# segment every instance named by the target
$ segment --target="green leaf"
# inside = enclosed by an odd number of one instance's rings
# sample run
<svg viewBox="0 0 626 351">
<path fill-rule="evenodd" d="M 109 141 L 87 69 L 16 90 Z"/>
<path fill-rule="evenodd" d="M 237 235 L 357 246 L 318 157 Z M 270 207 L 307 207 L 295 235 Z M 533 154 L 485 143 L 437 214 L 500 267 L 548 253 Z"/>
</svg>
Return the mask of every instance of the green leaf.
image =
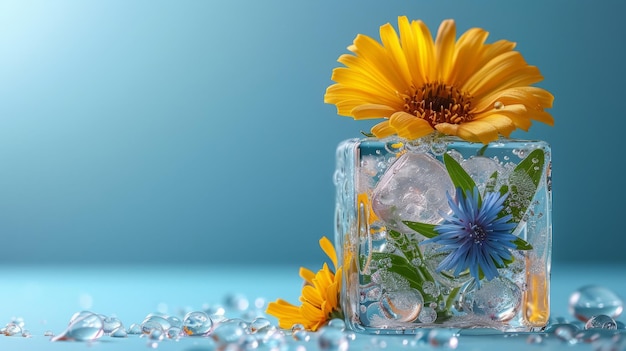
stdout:
<svg viewBox="0 0 626 351">
<path fill-rule="evenodd" d="M 517 223 L 521 222 L 531 203 L 542 177 L 545 160 L 545 156 L 543 150 L 539 149 L 535 149 L 523 160 L 517 165 L 509 177 L 509 185 L 501 187 L 500 192 L 502 195 L 508 191 L 509 195 L 504 204 L 504 208 L 500 215 L 505 216 L 508 207 L 512 216 L 512 221 Z"/>
<path fill-rule="evenodd" d="M 424 223 L 408 221 L 402 221 L 405 225 L 414 230 L 425 237 L 430 238 L 432 238 L 438 236 L 439 234 L 435 229 L 436 225 Z"/>
<path fill-rule="evenodd" d="M 513 172 L 523 172 L 527 174 L 532 180 L 536 188 L 539 184 L 543 171 L 545 160 L 545 155 L 542 149 L 535 149 L 521 162 L 517 166 Z"/>
<path fill-rule="evenodd" d="M 495 170 L 489 178 L 485 185 L 485 193 L 490 192 L 494 192 L 495 190 L 495 186 L 497 182 L 498 172 L 496 171 Z"/>
<path fill-rule="evenodd" d="M 517 249 L 520 250 L 531 250 L 534 248 L 530 244 L 521 238 L 517 237 L 516 240 L 513 241 L 513 244 L 515 244 Z"/>
<path fill-rule="evenodd" d="M 448 154 L 444 154 L 443 158 L 445 166 L 447 170 L 453 184 L 457 188 L 461 188 L 464 194 L 471 193 L 476 186 L 475 182 L 456 160 Z M 479 193 L 479 203 L 481 202 Z"/>
</svg>

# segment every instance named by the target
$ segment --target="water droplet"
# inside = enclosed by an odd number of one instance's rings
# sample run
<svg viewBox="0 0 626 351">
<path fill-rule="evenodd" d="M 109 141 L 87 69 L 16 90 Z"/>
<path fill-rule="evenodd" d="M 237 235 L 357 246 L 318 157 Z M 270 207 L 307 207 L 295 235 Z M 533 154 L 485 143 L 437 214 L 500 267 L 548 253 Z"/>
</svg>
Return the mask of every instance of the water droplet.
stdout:
<svg viewBox="0 0 626 351">
<path fill-rule="evenodd" d="M 110 317 L 104 316 L 106 317 L 102 318 L 103 324 L 103 331 L 105 334 L 109 334 L 114 330 L 119 328 L 122 327 L 122 323 L 118 318 L 114 317 Z"/>
<path fill-rule="evenodd" d="M 563 324 L 556 327 L 553 332 L 554 335 L 561 340 L 569 344 L 577 344 L 576 333 L 578 332 L 578 328 L 571 324 Z"/>
<path fill-rule="evenodd" d="M 617 330 L 617 324 L 614 319 L 609 316 L 605 315 L 598 315 L 591 318 L 587 321 L 585 325 L 585 329 L 600 329 Z"/>
<path fill-rule="evenodd" d="M 570 295 L 569 306 L 570 313 L 578 319 L 584 322 L 588 321 L 592 317 L 598 315 L 606 315 L 612 318 L 616 318 L 621 315 L 623 308 L 623 300 L 609 289 L 601 286 L 593 285 L 588 285 L 580 288 Z"/>
<path fill-rule="evenodd" d="M 22 334 L 22 328 L 17 324 L 13 322 L 10 322 L 2 329 L 5 336 L 17 336 Z"/>
<path fill-rule="evenodd" d="M 216 342 L 224 344 L 233 343 L 237 342 L 246 334 L 244 329 L 238 320 L 225 320 L 216 325 L 211 335 Z"/>
<path fill-rule="evenodd" d="M 297 330 L 292 333 L 293 340 L 300 341 L 308 342 L 310 339 L 310 335 L 306 330 L 302 329 L 301 330 Z"/>
<path fill-rule="evenodd" d="M 543 342 L 543 338 L 541 335 L 537 334 L 529 334 L 526 340 L 527 343 L 532 344 L 542 344 Z"/>
<path fill-rule="evenodd" d="M 103 324 L 101 318 L 96 314 L 86 311 L 75 313 L 72 317 L 66 330 L 60 334 L 52 338 L 51 341 L 91 341 L 100 338 L 103 334 Z"/>
<path fill-rule="evenodd" d="M 417 318 L 423 306 L 424 302 L 423 298 L 420 292 L 415 289 L 405 289 L 407 290 L 390 291 L 384 294 L 381 301 L 382 310 L 386 317 L 400 322 L 412 322 Z"/>
<path fill-rule="evenodd" d="M 463 309 L 480 316 L 484 316 L 497 321 L 507 321 L 514 317 L 519 310 L 521 305 L 521 298 L 522 294 L 520 288 L 507 278 L 501 277 L 497 277 L 489 281 L 482 282 L 479 289 L 473 281 L 466 285 L 461 296 Z"/>
<path fill-rule="evenodd" d="M 329 321 L 327 326 L 331 328 L 335 328 L 339 330 L 344 331 L 346 327 L 345 321 L 342 319 L 336 318 L 334 318 Z"/>
<path fill-rule="evenodd" d="M 453 330 L 447 329 L 436 328 L 429 331 L 427 336 L 427 340 L 430 345 L 436 347 L 446 347 L 452 349 L 456 349 L 458 346 L 458 338 Z"/>
<path fill-rule="evenodd" d="M 499 110 L 503 109 L 505 106 L 502 102 L 498 101 L 497 100 L 494 104 L 494 109 Z"/>
<path fill-rule="evenodd" d="M 176 326 L 172 326 L 166 331 L 166 335 L 168 339 L 178 340 L 179 339 L 183 336 L 185 335 L 182 328 Z"/>
<path fill-rule="evenodd" d="M 149 334 L 149 339 L 155 341 L 160 341 L 164 339 L 164 334 L 162 330 L 156 329 L 152 329 L 150 333 Z"/>
<path fill-rule="evenodd" d="M 127 331 L 128 334 L 139 335 L 137 334 L 142 334 L 142 329 L 140 325 L 135 323 L 131 324 Z"/>
<path fill-rule="evenodd" d="M 342 331 L 335 328 L 323 327 L 319 332 L 318 341 L 318 345 L 320 350 L 325 351 L 347 351 L 349 347 L 349 341 L 345 335 Z"/>
<path fill-rule="evenodd" d="M 253 320 L 250 324 L 249 329 L 251 333 L 262 332 L 272 327 L 271 321 L 266 318 L 261 317 Z"/>
<path fill-rule="evenodd" d="M 128 336 L 128 334 L 122 325 L 119 327 L 111 331 L 109 335 L 112 337 L 120 338 L 124 338 Z"/>
<path fill-rule="evenodd" d="M 205 335 L 211 331 L 213 327 L 213 322 L 206 312 L 199 311 L 194 311 L 186 314 L 183 320 L 183 329 L 186 334 L 192 336 L 196 336 Z"/>
</svg>

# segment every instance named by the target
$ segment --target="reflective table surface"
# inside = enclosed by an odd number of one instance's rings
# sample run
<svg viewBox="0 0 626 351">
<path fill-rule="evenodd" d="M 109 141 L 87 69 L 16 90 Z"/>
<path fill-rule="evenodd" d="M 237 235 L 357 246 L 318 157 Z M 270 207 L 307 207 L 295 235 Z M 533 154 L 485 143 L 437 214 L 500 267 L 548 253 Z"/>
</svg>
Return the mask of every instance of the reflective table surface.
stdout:
<svg viewBox="0 0 626 351">
<path fill-rule="evenodd" d="M 297 304 L 302 283 L 296 266 L 27 266 L 5 266 L 0 281 L 0 327 L 13 322 L 22 326 L 23 332 L 12 336 L 0 335 L 0 350 L 138 350 L 147 349 L 201 351 L 216 350 L 263 350 L 274 349 L 297 350 L 324 350 L 343 349 L 356 350 L 401 349 L 514 350 L 626 350 L 626 330 L 587 332 L 574 338 L 552 333 L 513 333 L 505 334 L 489 330 L 451 331 L 448 339 L 428 338 L 428 330 L 422 335 L 372 335 L 344 333 L 343 343 L 324 342 L 319 333 L 309 333 L 309 341 L 298 341 L 286 330 L 283 339 L 257 343 L 250 339 L 237 345 L 221 344 L 209 337 L 191 336 L 161 339 L 132 334 L 125 337 L 114 337 L 105 334 L 93 341 L 50 341 L 66 331 L 70 320 L 76 312 L 89 311 L 104 317 L 116 317 L 127 330 L 134 324 L 139 325 L 151 313 L 183 318 L 186 313 L 196 311 L 216 312 L 225 309 L 224 318 L 240 318 L 249 322 L 261 316 L 267 303 L 280 298 Z M 551 317 L 554 323 L 575 321 L 568 309 L 568 301 L 572 293 L 583 286 L 592 284 L 605 287 L 626 298 L 626 265 L 557 264 L 552 265 L 551 294 Z M 616 318 L 619 329 L 623 327 L 624 316 Z M 277 321 L 272 316 L 265 316 L 275 326 Z M 247 310 L 235 303 L 247 303 Z M 584 327 L 579 324 L 579 332 L 584 332 Z M 306 267 L 316 271 L 320 267 Z"/>
</svg>

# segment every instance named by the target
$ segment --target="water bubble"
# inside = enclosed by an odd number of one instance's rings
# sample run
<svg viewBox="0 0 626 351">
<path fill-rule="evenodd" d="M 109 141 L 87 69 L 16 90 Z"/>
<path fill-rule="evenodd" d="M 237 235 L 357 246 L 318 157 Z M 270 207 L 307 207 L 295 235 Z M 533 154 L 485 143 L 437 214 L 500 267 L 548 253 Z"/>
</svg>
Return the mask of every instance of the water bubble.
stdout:
<svg viewBox="0 0 626 351">
<path fill-rule="evenodd" d="M 172 339 L 177 340 L 181 338 L 181 337 L 185 335 L 185 333 L 182 328 L 176 326 L 172 326 L 166 331 L 166 335 L 168 339 Z"/>
<path fill-rule="evenodd" d="M 137 334 L 142 334 L 142 330 L 141 325 L 137 324 L 138 323 L 134 323 L 132 324 L 131 324 L 127 331 L 128 334 L 139 335 Z"/>
<path fill-rule="evenodd" d="M 194 311 L 186 314 L 183 320 L 183 330 L 187 335 L 194 336 L 204 335 L 208 333 L 212 330 L 213 326 L 213 322 L 207 313 L 200 311 Z"/>
<path fill-rule="evenodd" d="M 401 322 L 413 322 L 419 315 L 424 303 L 423 297 L 419 291 L 415 289 L 405 289 L 407 290 L 390 291 L 384 294 L 381 303 L 382 310 L 386 317 Z"/>
<path fill-rule="evenodd" d="M 310 339 L 311 338 L 309 332 L 303 329 L 299 329 L 292 332 L 292 338 L 297 341 L 301 341 L 308 342 Z"/>
<path fill-rule="evenodd" d="M 503 277 L 498 277 L 482 283 L 479 289 L 473 281 L 466 285 L 461 296 L 462 300 L 463 309 L 480 316 L 484 316 L 497 321 L 507 321 L 514 317 L 519 310 L 521 305 L 521 298 L 522 294 L 520 288 L 514 283 L 508 279 Z"/>
<path fill-rule="evenodd" d="M 346 327 L 345 321 L 342 319 L 338 318 L 334 318 L 329 321 L 327 326 L 331 328 L 334 328 L 344 331 Z"/>
<path fill-rule="evenodd" d="M 244 328 L 243 328 L 238 320 L 225 320 L 216 325 L 211 335 L 215 341 L 222 344 L 235 343 L 239 341 L 246 333 Z"/>
<path fill-rule="evenodd" d="M 501 102 L 500 101 L 496 101 L 494 104 L 494 109 L 499 110 L 504 109 L 505 105 Z"/>
<path fill-rule="evenodd" d="M 446 347 L 452 349 L 456 349 L 458 345 L 458 338 L 455 333 L 455 332 L 449 329 L 435 328 L 437 329 L 432 329 L 428 332 L 427 339 L 428 344 L 435 347 Z"/>
<path fill-rule="evenodd" d="M 260 317 L 255 319 L 250 323 L 249 328 L 250 332 L 253 333 L 266 331 L 268 329 L 272 327 L 271 321 L 266 318 Z"/>
<path fill-rule="evenodd" d="M 120 338 L 124 338 L 128 336 L 128 334 L 122 325 L 119 327 L 111 331 L 109 335 L 112 337 Z"/>
<path fill-rule="evenodd" d="M 21 327 L 17 324 L 13 322 L 10 322 L 2 329 L 2 333 L 6 336 L 14 336 L 21 335 L 23 331 Z"/>
<path fill-rule="evenodd" d="M 599 315 L 591 318 L 587 321 L 585 325 L 585 329 L 600 329 L 617 330 L 617 324 L 614 319 L 609 316 L 605 315 Z"/>
<path fill-rule="evenodd" d="M 555 327 L 553 333 L 556 337 L 565 342 L 569 344 L 576 344 L 577 342 L 576 335 L 578 331 L 577 327 L 571 324 L 563 324 Z"/>
<path fill-rule="evenodd" d="M 164 334 L 162 330 L 157 329 L 153 329 L 149 334 L 149 339 L 155 341 L 160 341 L 164 339 Z"/>
<path fill-rule="evenodd" d="M 105 316 L 102 320 L 103 324 L 103 331 L 105 334 L 109 334 L 114 330 L 119 328 L 122 327 L 122 323 L 118 318 L 114 317 L 109 317 Z"/>
<path fill-rule="evenodd" d="M 609 289 L 601 286 L 593 285 L 586 285 L 577 290 L 570 296 L 569 303 L 569 312 L 578 319 L 584 322 L 588 321 L 592 317 L 598 315 L 606 315 L 612 318 L 616 318 L 621 315 L 623 308 L 623 301 L 619 296 Z"/>
<path fill-rule="evenodd" d="M 349 342 L 347 338 L 344 333 L 340 330 L 335 328 L 324 327 L 319 331 L 318 340 L 318 345 L 320 350 L 325 351 L 347 351 L 349 347 Z"/>
<path fill-rule="evenodd" d="M 103 324 L 101 318 L 96 314 L 86 311 L 80 312 L 73 315 L 67 328 L 64 332 L 52 338 L 52 341 L 90 341 L 98 339 L 103 335 Z"/>
</svg>

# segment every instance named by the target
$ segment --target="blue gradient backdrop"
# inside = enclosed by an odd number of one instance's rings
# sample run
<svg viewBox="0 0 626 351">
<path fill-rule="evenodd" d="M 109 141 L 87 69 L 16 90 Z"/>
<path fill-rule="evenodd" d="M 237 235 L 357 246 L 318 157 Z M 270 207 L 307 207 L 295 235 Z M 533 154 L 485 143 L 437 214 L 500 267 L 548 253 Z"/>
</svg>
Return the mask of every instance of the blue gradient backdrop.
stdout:
<svg viewBox="0 0 626 351">
<path fill-rule="evenodd" d="M 0 263 L 255 263 L 274 262 L 316 264 L 324 257 L 316 244 L 321 235 L 332 236 L 334 205 L 333 171 L 336 144 L 343 139 L 357 136 L 371 125 L 337 116 L 333 106 L 323 104 L 323 95 L 336 61 L 358 32 L 378 37 L 378 27 L 403 15 L 424 19 L 434 33 L 441 19 L 456 18 L 459 33 L 475 25 L 491 32 L 489 40 L 505 39 L 514 40 L 529 63 L 539 66 L 546 79 L 540 85 L 555 93 L 555 128 L 535 124 L 529 133 L 517 132 L 516 137 L 546 139 L 553 146 L 554 261 L 593 260 L 602 261 L 625 260 L 624 211 L 625 186 L 620 167 L 626 117 L 624 111 L 626 26 L 624 1 L 345 1 L 145 1 L 2 1 L 0 8 Z"/>
</svg>

